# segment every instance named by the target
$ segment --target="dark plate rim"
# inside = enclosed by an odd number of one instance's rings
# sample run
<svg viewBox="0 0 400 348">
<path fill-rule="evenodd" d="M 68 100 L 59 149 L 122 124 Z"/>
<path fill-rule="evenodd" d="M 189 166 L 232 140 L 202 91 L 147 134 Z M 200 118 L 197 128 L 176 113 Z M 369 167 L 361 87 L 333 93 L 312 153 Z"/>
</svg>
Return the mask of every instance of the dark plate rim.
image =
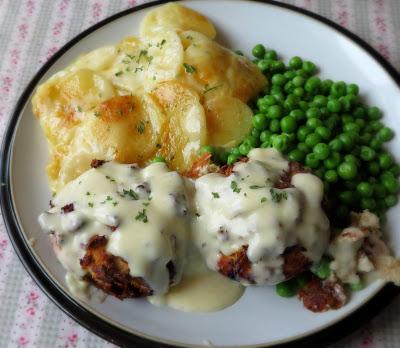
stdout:
<svg viewBox="0 0 400 348">
<path fill-rule="evenodd" d="M 105 19 L 87 29 L 72 39 L 56 52 L 38 71 L 27 86 L 18 101 L 6 128 L 1 151 L 0 172 L 1 181 L 0 194 L 0 201 L 2 214 L 9 237 L 18 256 L 27 271 L 44 293 L 65 313 L 84 327 L 99 336 L 115 344 L 126 347 L 130 346 L 151 347 L 176 347 L 171 345 L 146 339 L 128 332 L 101 319 L 83 307 L 71 297 L 47 274 L 33 254 L 29 245 L 23 236 L 23 232 L 18 223 L 13 203 L 10 182 L 10 163 L 14 135 L 20 115 L 29 97 L 42 76 L 64 53 L 82 39 L 98 29 L 115 20 L 139 10 L 167 3 L 169 0 L 159 0 L 130 8 Z M 276 345 L 273 347 L 320 347 L 333 343 L 356 330 L 375 316 L 395 298 L 400 292 L 400 288 L 388 283 L 386 286 L 362 306 L 340 321 L 322 330 L 289 342 Z M 312 12 L 292 5 L 269 0 L 251 0 L 287 9 L 310 17 L 328 26 L 353 41 L 377 61 L 392 78 L 400 89 L 400 74 L 372 47 L 356 35 L 328 19 Z"/>
</svg>

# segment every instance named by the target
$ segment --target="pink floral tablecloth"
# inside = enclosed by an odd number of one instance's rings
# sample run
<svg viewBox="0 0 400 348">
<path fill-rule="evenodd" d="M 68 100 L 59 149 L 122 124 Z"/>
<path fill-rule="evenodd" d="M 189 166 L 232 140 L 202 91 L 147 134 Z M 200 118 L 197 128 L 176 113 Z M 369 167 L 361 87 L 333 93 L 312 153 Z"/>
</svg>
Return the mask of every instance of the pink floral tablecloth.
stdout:
<svg viewBox="0 0 400 348">
<path fill-rule="evenodd" d="M 59 49 L 67 41 L 91 25 L 117 12 L 144 2 L 132 0 L 0 0 L 0 136 L 3 132 L 17 99 L 28 82 L 41 65 Z M 1 219 L 0 222 L 0 347 L 109 347 L 113 346 L 92 334 L 62 313 L 38 288 L 26 272 L 16 256 L 7 235 Z M 400 0 L 284 0 L 283 2 L 302 7 L 320 14 L 351 30 L 373 46 L 398 69 L 400 69 Z M 400 347 L 400 297 L 377 317 L 352 335 L 341 340 L 334 347 Z"/>
</svg>

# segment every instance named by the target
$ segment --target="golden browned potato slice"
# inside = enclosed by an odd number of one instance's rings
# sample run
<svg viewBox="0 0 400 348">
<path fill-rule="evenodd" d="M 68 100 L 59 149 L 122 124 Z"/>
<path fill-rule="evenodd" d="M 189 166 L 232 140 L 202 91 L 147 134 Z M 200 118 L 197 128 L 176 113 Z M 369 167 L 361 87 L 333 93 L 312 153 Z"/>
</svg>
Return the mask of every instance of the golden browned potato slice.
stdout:
<svg viewBox="0 0 400 348">
<path fill-rule="evenodd" d="M 185 84 L 175 81 L 168 81 L 157 85 L 151 94 L 165 112 L 167 123 L 161 139 L 159 154 L 165 157 L 171 168 L 181 172 L 188 170 L 196 156 L 200 146 L 204 144 L 206 140 L 206 124 L 204 110 L 200 102 L 199 95 L 193 90 Z"/>
<path fill-rule="evenodd" d="M 144 82 L 146 91 L 152 90 L 155 85 L 163 81 L 175 79 L 181 72 L 183 64 L 183 49 L 180 37 L 179 37 L 175 31 L 164 29 L 162 30 L 154 31 L 143 39 L 147 51 L 148 63 L 145 67 L 145 78 Z"/>
<path fill-rule="evenodd" d="M 190 84 L 196 84 L 199 91 L 214 96 L 218 95 L 223 96 L 229 95 L 237 98 L 245 102 L 256 96 L 261 89 L 267 84 L 267 80 L 255 64 L 245 57 L 238 55 L 206 37 L 205 35 L 191 31 L 187 31 L 180 34 L 184 47 L 187 47 L 184 56 L 184 62 L 195 69 L 194 73 L 185 74 Z"/>
<path fill-rule="evenodd" d="M 213 25 L 206 17 L 199 13 L 186 7 L 176 3 L 170 3 L 159 7 L 149 12 L 141 22 L 140 31 L 140 36 L 145 36 L 158 28 L 180 30 L 178 31 L 192 30 L 200 32 L 212 39 L 214 39 L 216 35 L 216 31 Z"/>
<path fill-rule="evenodd" d="M 137 163 L 142 165 L 156 154 L 164 121 L 164 117 L 159 108 L 149 96 L 145 95 L 140 97 L 132 96 L 116 96 L 102 103 L 92 111 L 85 113 L 83 120 L 68 151 L 68 155 L 62 160 L 57 178 L 57 189 L 62 188 L 65 184 L 74 179 L 85 171 L 90 168 L 90 164 L 93 159 L 115 160 L 121 163 Z"/>
<path fill-rule="evenodd" d="M 234 146 L 241 142 L 250 131 L 252 126 L 252 111 L 247 105 L 237 98 L 227 96 L 225 97 L 216 97 L 206 101 L 205 106 L 207 125 L 208 140 L 207 143 L 214 146 L 223 147 L 229 147 Z"/>
</svg>

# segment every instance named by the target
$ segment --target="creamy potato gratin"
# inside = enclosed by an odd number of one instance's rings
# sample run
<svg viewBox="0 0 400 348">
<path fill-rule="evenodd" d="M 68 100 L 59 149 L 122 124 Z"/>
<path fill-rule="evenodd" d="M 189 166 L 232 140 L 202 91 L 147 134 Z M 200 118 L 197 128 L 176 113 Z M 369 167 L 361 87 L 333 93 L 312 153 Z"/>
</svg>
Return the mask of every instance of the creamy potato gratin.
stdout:
<svg viewBox="0 0 400 348">
<path fill-rule="evenodd" d="M 33 99 L 33 109 L 49 143 L 50 160 L 47 170 L 51 189 L 55 192 L 49 210 L 40 215 L 39 224 L 50 235 L 55 253 L 67 271 L 66 282 L 71 292 L 80 298 L 88 295 L 89 283 L 118 298 L 147 297 L 153 304 L 162 304 L 186 311 L 211 311 L 225 308 L 239 299 L 245 286 L 275 284 L 294 277 L 318 263 L 324 254 L 332 255 L 331 276 L 324 281 L 312 277 L 299 294 L 305 306 L 315 312 L 341 307 L 347 299 L 343 284 L 356 282 L 362 274 L 377 270 L 389 280 L 397 280 L 397 263 L 381 240 L 378 218 L 369 212 L 354 214 L 352 226 L 332 235 L 323 207 L 323 183 L 297 163 L 288 162 L 275 149 L 255 149 L 233 165 L 221 167 L 211 162 L 209 155 L 198 156 L 201 145 L 208 144 L 224 149 L 239 144 L 251 129 L 252 112 L 247 103 L 267 85 L 267 79 L 251 61 L 221 46 L 215 41 L 216 29 L 204 16 L 180 5 L 170 3 L 149 12 L 141 24 L 140 37 L 127 37 L 118 43 L 89 52 L 39 86 Z M 148 163 L 156 156 L 163 156 L 167 163 Z"/>
</svg>

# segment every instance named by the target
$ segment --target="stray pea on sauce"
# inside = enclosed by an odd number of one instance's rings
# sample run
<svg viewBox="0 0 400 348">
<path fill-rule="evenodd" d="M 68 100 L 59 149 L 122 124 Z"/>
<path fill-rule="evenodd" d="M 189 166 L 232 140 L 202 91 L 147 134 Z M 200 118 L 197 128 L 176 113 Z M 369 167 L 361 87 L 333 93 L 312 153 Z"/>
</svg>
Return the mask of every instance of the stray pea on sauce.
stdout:
<svg viewBox="0 0 400 348">
<path fill-rule="evenodd" d="M 134 165 L 127 165 L 110 162 L 89 170 L 67 185 L 54 199 L 50 210 L 40 215 L 39 222 L 43 230 L 52 234 L 55 244 L 54 248 L 58 258 L 67 271 L 66 279 L 69 290 L 80 297 L 88 288 L 83 278 L 86 271 L 81 268 L 80 261 L 84 256 L 87 243 L 95 235 L 105 236 L 108 240 L 106 251 L 110 254 L 121 257 L 128 263 L 130 276 L 142 277 L 153 290 L 153 296 L 148 297 L 150 302 L 157 305 L 166 305 L 184 311 L 204 312 L 220 310 L 236 302 L 245 291 L 242 285 L 217 273 L 217 259 L 221 253 L 228 255 L 244 245 L 248 245 L 247 255 L 252 264 L 252 274 L 257 284 L 273 284 L 284 279 L 282 254 L 287 247 L 298 244 L 304 247 L 304 253 L 312 262 L 318 262 L 327 247 L 329 238 L 329 222 L 321 208 L 323 189 L 321 181 L 312 174 L 302 173 L 292 176 L 292 187 L 280 190 L 272 187 L 288 167 L 288 163 L 277 151 L 270 149 L 255 149 L 250 152 L 248 163 L 236 163 L 230 176 L 214 173 L 207 174 L 195 180 L 185 179 L 177 173 L 169 170 L 164 163 L 154 163 L 142 169 Z M 166 265 L 172 261 L 176 272 L 171 283 Z"/>
</svg>

